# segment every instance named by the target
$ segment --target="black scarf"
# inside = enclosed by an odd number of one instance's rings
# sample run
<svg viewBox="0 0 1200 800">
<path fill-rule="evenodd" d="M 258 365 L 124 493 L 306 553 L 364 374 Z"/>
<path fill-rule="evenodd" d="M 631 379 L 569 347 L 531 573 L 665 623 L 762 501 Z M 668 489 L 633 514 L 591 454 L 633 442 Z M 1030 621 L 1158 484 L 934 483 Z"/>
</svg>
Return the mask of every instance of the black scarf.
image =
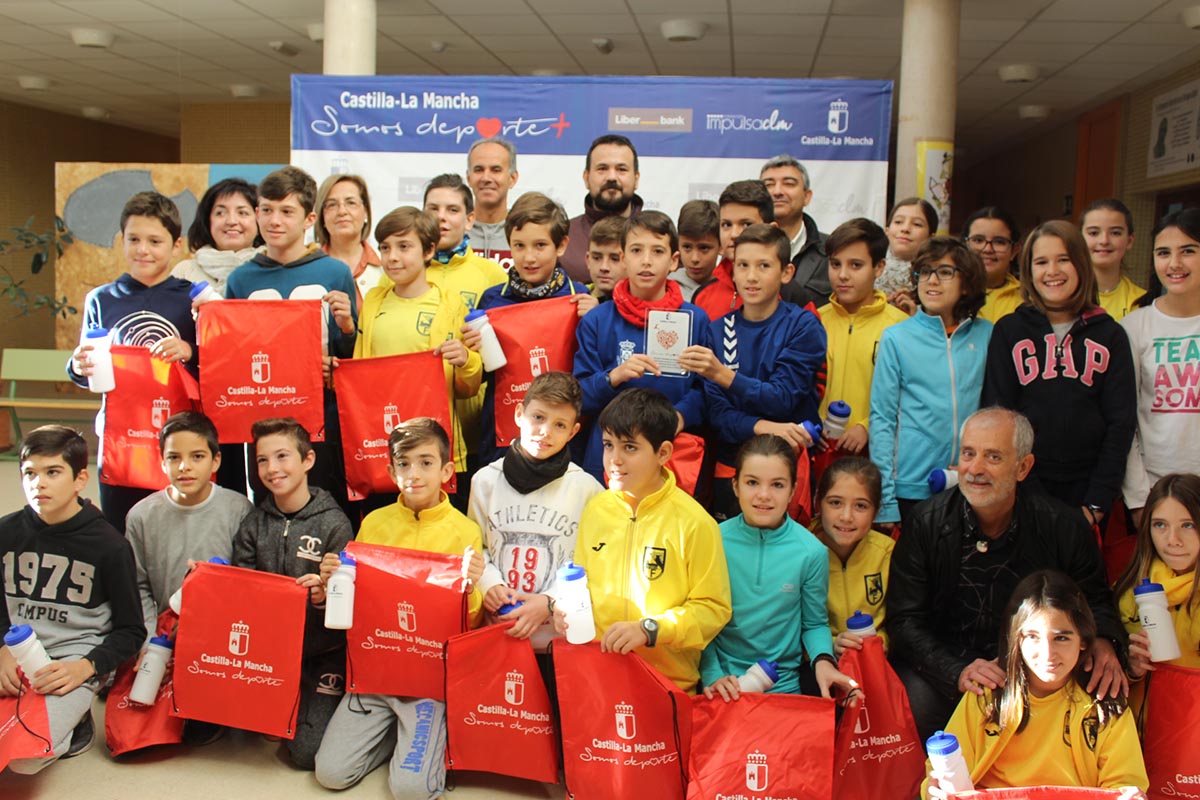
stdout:
<svg viewBox="0 0 1200 800">
<path fill-rule="evenodd" d="M 556 266 L 551 276 L 545 283 L 535 286 L 530 284 L 518 275 L 515 269 L 509 272 L 507 289 L 514 295 L 523 300 L 536 300 L 551 297 L 561 290 L 567 281 L 567 275 L 561 266 Z"/>
<path fill-rule="evenodd" d="M 521 446 L 519 440 L 514 440 L 504 457 L 502 466 L 504 477 L 511 486 L 521 494 L 528 494 L 541 488 L 565 474 L 571 462 L 569 448 L 565 446 L 556 454 L 546 459 L 540 460 L 530 457 Z"/>
</svg>

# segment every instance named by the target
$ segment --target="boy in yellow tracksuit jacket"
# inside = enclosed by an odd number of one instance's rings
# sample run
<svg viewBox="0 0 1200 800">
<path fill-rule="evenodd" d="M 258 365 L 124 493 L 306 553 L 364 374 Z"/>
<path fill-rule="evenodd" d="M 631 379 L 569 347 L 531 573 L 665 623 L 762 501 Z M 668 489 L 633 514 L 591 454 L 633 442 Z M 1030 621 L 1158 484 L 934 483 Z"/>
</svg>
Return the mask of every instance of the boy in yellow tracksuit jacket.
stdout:
<svg viewBox="0 0 1200 800">
<path fill-rule="evenodd" d="M 359 332 L 354 351 L 354 358 L 399 355 L 433 349 L 442 356 L 451 408 L 456 472 L 465 473 L 467 449 L 455 400 L 471 400 L 481 391 L 482 363 L 479 354 L 468 349 L 461 341 L 461 331 L 467 310 L 457 293 L 435 285 L 427 279 L 427 266 L 433 257 L 438 238 L 438 223 L 432 215 L 411 207 L 403 207 L 390 212 L 378 222 L 375 233 L 386 283 L 367 291 L 359 317 Z"/>
<path fill-rule="evenodd" d="M 667 397 L 652 389 L 637 388 L 622 392 L 601 412 L 598 422 L 602 432 L 604 467 L 610 487 L 586 504 L 579 525 L 575 562 L 586 570 L 598 637 L 602 650 L 623 653 L 634 651 L 685 691 L 694 692 L 698 682 L 701 652 L 730 619 L 732 612 L 730 586 L 722 542 L 716 522 L 692 497 L 677 487 L 673 473 L 664 467 L 672 452 L 672 440 L 682 421 Z"/>
<path fill-rule="evenodd" d="M 839 443 L 841 449 L 849 453 L 861 453 L 868 441 L 867 428 L 870 406 L 870 393 L 876 353 L 883 331 L 891 325 L 909 318 L 903 310 L 889 304 L 884 293 L 874 289 L 874 281 L 882 272 L 886 262 L 888 239 L 883 229 L 869 219 L 857 218 L 842 224 L 829 235 L 826 245 L 829 261 L 829 275 L 832 291 L 830 303 L 820 308 L 818 314 L 827 336 L 827 387 L 820 406 L 820 415 L 824 420 L 830 403 L 841 400 L 850 406 L 851 415 Z"/>
<path fill-rule="evenodd" d="M 391 760 L 388 781 L 393 798 L 440 796 L 445 783 L 445 702 L 431 699 L 346 692 L 329 724 L 316 757 L 315 777 L 324 787 L 337 790 L 351 787 L 383 762 Z M 447 434 L 437 421 L 425 417 L 405 420 L 389 434 L 389 473 L 401 491 L 395 504 L 366 515 L 356 541 L 451 555 L 463 554 L 464 570 L 471 586 L 468 602 L 470 627 L 478 626 L 482 617 L 482 595 L 477 586 L 485 568 L 481 531 L 477 525 L 453 507 L 440 487 L 454 472 Z M 331 553 L 321 561 L 321 580 L 326 583 L 340 561 Z"/>
</svg>

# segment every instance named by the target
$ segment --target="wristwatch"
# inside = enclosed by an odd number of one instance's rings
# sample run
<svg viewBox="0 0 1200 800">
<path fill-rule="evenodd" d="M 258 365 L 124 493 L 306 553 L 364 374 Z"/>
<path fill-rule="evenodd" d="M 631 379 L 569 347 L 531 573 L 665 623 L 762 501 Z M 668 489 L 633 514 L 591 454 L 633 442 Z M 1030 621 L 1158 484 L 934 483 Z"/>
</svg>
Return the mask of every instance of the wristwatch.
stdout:
<svg viewBox="0 0 1200 800">
<path fill-rule="evenodd" d="M 654 647 L 656 643 L 659 627 L 658 623 L 653 618 L 645 618 L 641 620 L 640 626 L 647 638 L 647 647 Z"/>
</svg>

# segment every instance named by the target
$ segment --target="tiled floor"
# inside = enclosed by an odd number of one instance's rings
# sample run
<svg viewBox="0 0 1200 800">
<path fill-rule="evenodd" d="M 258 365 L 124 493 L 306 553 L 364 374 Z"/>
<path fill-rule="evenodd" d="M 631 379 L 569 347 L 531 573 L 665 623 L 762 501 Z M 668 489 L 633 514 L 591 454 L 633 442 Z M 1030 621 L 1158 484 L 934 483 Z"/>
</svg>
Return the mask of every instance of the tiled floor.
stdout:
<svg viewBox="0 0 1200 800">
<path fill-rule="evenodd" d="M 161 747 L 139 754 L 113 759 L 103 744 L 103 704 L 97 700 L 94 709 L 97 727 L 96 744 L 90 752 L 71 760 L 52 765 L 38 776 L 24 776 L 5 771 L 0 774 L 0 797 L 4 800 L 138 800 L 145 798 L 223 800 L 227 798 L 254 798 L 258 800 L 301 800 L 336 796 L 318 785 L 312 774 L 289 767 L 279 745 L 252 733 L 234 732 L 205 748 Z M 461 800 L 492 798 L 563 798 L 563 788 L 479 773 L 456 775 L 457 788 L 447 796 Z M 19 509 L 23 501 L 16 463 L 0 461 L 0 515 Z M 335 794 L 338 798 L 386 800 L 390 796 L 386 781 L 386 768 L 380 768 L 351 790 Z M 93 481 L 85 495 L 96 500 L 96 489 Z"/>
</svg>

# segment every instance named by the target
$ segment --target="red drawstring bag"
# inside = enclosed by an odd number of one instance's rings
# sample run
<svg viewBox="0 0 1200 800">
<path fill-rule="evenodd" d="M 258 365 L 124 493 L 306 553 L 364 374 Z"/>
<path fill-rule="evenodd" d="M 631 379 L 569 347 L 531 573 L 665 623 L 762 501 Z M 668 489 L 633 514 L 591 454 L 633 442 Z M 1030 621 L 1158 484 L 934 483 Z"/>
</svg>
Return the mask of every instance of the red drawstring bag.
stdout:
<svg viewBox="0 0 1200 800">
<path fill-rule="evenodd" d="M 577 346 L 575 334 L 578 319 L 577 306 L 565 296 L 488 309 L 487 315 L 507 359 L 507 364 L 498 370 L 491 379 L 495 386 L 494 405 L 497 447 L 506 447 L 520 435 L 513 415 L 534 378 L 549 371 L 572 372 L 574 356 Z"/>
<path fill-rule="evenodd" d="M 797 460 L 797 478 L 796 487 L 792 497 L 789 502 L 788 511 L 789 516 L 807 527 L 812 518 L 812 497 L 811 462 L 807 450 L 801 450 Z"/>
<path fill-rule="evenodd" d="M 183 603 L 176 642 L 174 680 L 175 715 L 286 738 L 293 738 L 300 697 L 301 660 L 309 591 L 291 577 L 219 564 L 201 563 L 185 577 Z"/>
<path fill-rule="evenodd" d="M 11 760 L 48 757 L 53 754 L 45 696 L 32 691 L 26 677 L 19 695 L 0 697 L 0 771 L 4 770 Z"/>
<path fill-rule="evenodd" d="M 313 441 L 324 441 L 324 407 L 322 367 L 322 303 L 315 300 L 225 300 L 201 305 L 197 321 L 197 338 L 200 350 L 200 386 L 204 412 L 215 422 L 221 443 L 251 443 L 251 425 L 257 420 L 274 417 L 293 417 L 307 429 Z"/>
<path fill-rule="evenodd" d="M 353 542 L 345 549 L 357 560 L 353 625 L 347 633 L 347 682 L 349 691 L 445 700 L 444 642 L 467 629 L 467 596 L 461 556 Z"/>
<path fill-rule="evenodd" d="M 710 700 L 701 695 L 692 698 L 692 730 L 688 793 L 689 800 L 709 800 L 716 797 L 763 797 L 829 798 L 833 796 L 833 779 L 835 704 L 832 700 L 788 694 L 744 693 L 738 700 L 728 703 L 719 697 Z"/>
<path fill-rule="evenodd" d="M 637 797 L 658 800 L 684 800 L 686 791 L 686 767 L 691 729 L 691 705 L 688 695 L 635 654 L 602 653 L 598 643 L 577 646 L 555 641 L 552 647 L 559 704 L 567 797 L 582 800 L 626 800 Z"/>
<path fill-rule="evenodd" d="M 919 795 L 920 786 L 925 776 L 925 752 L 912 716 L 905 687 L 887 662 L 882 640 L 877 637 L 866 637 L 861 650 L 846 650 L 839 662 L 839 670 L 855 679 L 862 689 L 864 697 L 857 705 L 848 707 L 842 717 L 837 734 L 834 782 L 834 795 L 841 800 L 908 800 Z"/>
<path fill-rule="evenodd" d="M 174 655 L 167 665 L 154 705 L 146 706 L 130 702 L 128 698 L 137 674 L 134 668 L 137 658 L 133 658 L 118 667 L 105 706 L 105 735 L 107 747 L 113 756 L 155 745 L 178 743 L 182 741 L 185 720 L 172 714 L 175 705 L 173 685 Z M 170 636 L 178 618 L 170 608 L 159 614 L 155 634 Z"/>
<path fill-rule="evenodd" d="M 677 486 L 690 495 L 695 495 L 703 464 L 705 452 L 705 443 L 702 437 L 688 433 L 680 433 L 673 439 L 673 452 L 666 466 L 675 474 Z"/>
<path fill-rule="evenodd" d="M 546 783 L 558 783 L 558 739 L 551 702 L 530 642 L 508 636 L 511 623 L 494 625 L 449 638 L 445 650 L 446 673 L 447 761 L 450 769 L 491 772 Z"/>
<path fill-rule="evenodd" d="M 1200 670 L 1165 664 L 1155 664 L 1156 670 L 1148 675 L 1147 699 L 1142 743 L 1149 784 L 1147 794 L 1151 800 L 1200 796 L 1200 723 Z"/>
<path fill-rule="evenodd" d="M 1031 787 L 979 790 L 954 795 L 955 800 L 1102 800 L 1106 798 L 1119 798 L 1121 790 L 1074 787 L 1037 786 Z"/>
<path fill-rule="evenodd" d="M 106 484 L 154 490 L 165 488 L 169 481 L 163 471 L 158 439 L 159 431 L 167 419 L 174 414 L 199 407 L 199 385 L 180 363 L 163 361 L 152 357 L 148 348 L 113 344 L 111 348 L 116 389 L 106 394 L 100 479 Z"/>
<path fill-rule="evenodd" d="M 389 435 L 403 420 L 419 417 L 435 418 L 446 431 L 453 447 L 451 407 L 447 391 L 442 357 L 430 351 L 402 355 L 341 360 L 335 376 L 335 385 L 347 484 L 361 495 L 396 492 L 397 486 L 386 471 L 390 461 L 387 442 Z"/>
</svg>

